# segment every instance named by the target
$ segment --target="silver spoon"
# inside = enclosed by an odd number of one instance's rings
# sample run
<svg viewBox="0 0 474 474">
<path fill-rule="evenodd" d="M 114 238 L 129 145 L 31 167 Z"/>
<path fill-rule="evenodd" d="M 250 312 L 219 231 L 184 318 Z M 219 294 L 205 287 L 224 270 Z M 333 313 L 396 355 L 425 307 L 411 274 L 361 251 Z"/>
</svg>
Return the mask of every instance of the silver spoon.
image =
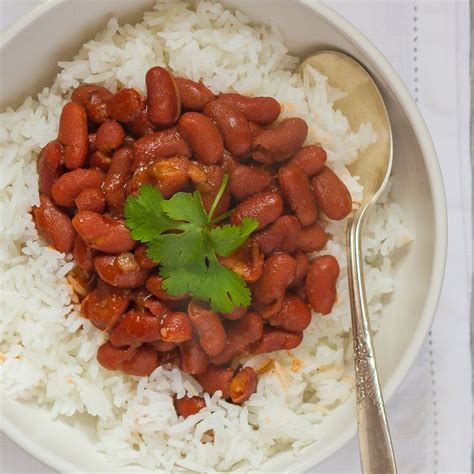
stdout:
<svg viewBox="0 0 474 474">
<path fill-rule="evenodd" d="M 370 206 L 375 203 L 386 186 L 390 175 L 392 164 L 392 133 L 387 111 L 382 96 L 370 75 L 360 64 L 347 55 L 333 51 L 322 51 L 310 57 L 303 62 L 302 67 L 308 64 L 326 76 L 331 86 L 339 88 L 348 93 L 346 97 L 335 102 L 335 106 L 347 117 L 352 129 L 357 131 L 362 123 L 370 122 L 377 133 L 377 142 L 367 148 L 349 168 L 352 174 L 360 177 L 359 181 L 364 187 L 363 197 L 359 207 L 348 220 L 347 229 L 347 251 L 349 290 L 350 295 L 355 365 L 359 446 L 363 473 L 386 474 L 397 472 L 390 434 L 385 413 L 383 398 L 378 378 L 369 326 L 367 304 L 365 292 L 361 238 L 363 221 Z"/>
</svg>

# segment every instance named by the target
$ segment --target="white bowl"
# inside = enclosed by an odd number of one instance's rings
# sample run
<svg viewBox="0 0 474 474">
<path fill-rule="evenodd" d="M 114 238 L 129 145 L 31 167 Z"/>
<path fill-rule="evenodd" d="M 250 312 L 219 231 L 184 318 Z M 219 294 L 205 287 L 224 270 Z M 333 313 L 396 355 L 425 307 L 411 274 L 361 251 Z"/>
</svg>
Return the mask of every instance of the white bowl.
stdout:
<svg viewBox="0 0 474 474">
<path fill-rule="evenodd" d="M 378 50 L 354 27 L 331 9 L 313 0 L 279 0 L 257 2 L 253 0 L 222 0 L 225 5 L 232 8 L 237 7 L 256 22 L 266 22 L 271 17 L 281 31 L 291 52 L 303 58 L 317 49 L 337 49 L 348 53 L 359 60 L 374 76 L 384 96 L 391 119 L 394 137 L 394 174 L 398 177 L 392 196 L 406 211 L 408 227 L 415 233 L 415 241 L 398 266 L 395 291 L 390 303 L 385 307 L 382 326 L 375 339 L 375 348 L 380 376 L 386 401 L 394 393 L 414 361 L 430 328 L 440 293 L 445 265 L 447 230 L 444 190 L 436 154 L 425 124 L 411 96 L 394 70 Z M 154 3 L 150 0 L 104 0 L 84 3 L 77 0 L 49 0 L 14 25 L 5 33 L 0 46 L 2 82 L 0 106 L 18 105 L 24 97 L 36 93 L 51 82 L 57 71 L 57 61 L 71 58 L 74 52 L 96 32 L 105 26 L 106 19 L 114 15 L 122 21 L 139 20 L 141 11 Z M 58 471 L 81 472 L 124 472 L 128 469 L 112 469 L 94 449 L 94 429 L 91 420 L 86 417 L 75 417 L 69 420 L 50 420 L 47 409 L 31 403 L 13 401 L 4 396 L 2 402 L 2 427 L 8 436 L 32 455 Z M 345 403 L 324 420 L 325 437 L 306 449 L 297 459 L 286 453 L 271 460 L 265 470 L 293 472 L 310 468 L 339 448 L 356 433 L 354 404 Z"/>
</svg>

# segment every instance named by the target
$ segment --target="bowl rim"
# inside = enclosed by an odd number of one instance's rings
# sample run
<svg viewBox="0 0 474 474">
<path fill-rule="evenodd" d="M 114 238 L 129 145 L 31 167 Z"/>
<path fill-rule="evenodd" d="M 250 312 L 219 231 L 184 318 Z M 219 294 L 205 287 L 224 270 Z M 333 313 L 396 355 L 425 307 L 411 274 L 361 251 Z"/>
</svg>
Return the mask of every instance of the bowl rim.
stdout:
<svg viewBox="0 0 474 474">
<path fill-rule="evenodd" d="M 444 277 L 447 253 L 447 214 L 446 199 L 441 171 L 435 148 L 426 124 L 420 111 L 404 82 L 380 50 L 360 31 L 348 20 L 332 8 L 316 0 L 290 0 L 312 9 L 341 34 L 358 45 L 385 78 L 405 113 L 419 144 L 426 169 L 431 190 L 434 218 L 434 236 L 432 268 L 428 290 L 418 328 L 407 350 L 400 360 L 394 372 L 384 385 L 383 392 L 386 403 L 390 400 L 407 375 L 415 361 L 429 333 L 436 311 L 441 293 Z M 77 472 L 76 466 L 53 453 L 42 448 L 11 422 L 6 419 L 0 414 L 2 432 L 23 450 L 44 464 L 60 472 Z M 15 21 L 0 34 L 0 51 L 28 25 L 50 10 L 61 4 L 65 0 L 46 0 Z M 355 419 L 336 441 L 309 458 L 296 463 L 286 472 L 301 472 L 315 466 L 339 449 L 355 436 L 357 428 Z"/>
</svg>

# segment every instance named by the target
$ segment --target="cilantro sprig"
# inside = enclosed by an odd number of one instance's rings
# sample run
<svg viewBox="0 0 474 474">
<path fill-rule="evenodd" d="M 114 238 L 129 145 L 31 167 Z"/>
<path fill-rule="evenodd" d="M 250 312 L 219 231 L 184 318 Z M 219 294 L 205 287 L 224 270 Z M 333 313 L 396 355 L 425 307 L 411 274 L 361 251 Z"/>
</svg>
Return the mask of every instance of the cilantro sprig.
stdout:
<svg viewBox="0 0 474 474">
<path fill-rule="evenodd" d="M 188 193 L 182 192 L 175 194 L 170 199 L 164 199 L 159 190 L 148 184 L 142 185 L 137 196 L 129 196 L 124 208 L 127 225 L 133 238 L 148 245 L 147 255 L 160 265 L 159 273 L 163 279 L 163 288 L 171 295 L 189 294 L 198 299 L 209 302 L 211 308 L 217 311 L 227 313 L 239 306 L 248 306 L 251 301 L 251 292 L 239 275 L 225 267 L 219 262 L 218 256 L 228 256 L 244 243 L 258 226 L 258 221 L 245 217 L 240 225 L 227 224 L 220 226 L 216 225 L 230 215 L 231 211 L 212 219 L 229 179 L 226 174 L 208 214 L 205 210 L 199 192 Z"/>
</svg>

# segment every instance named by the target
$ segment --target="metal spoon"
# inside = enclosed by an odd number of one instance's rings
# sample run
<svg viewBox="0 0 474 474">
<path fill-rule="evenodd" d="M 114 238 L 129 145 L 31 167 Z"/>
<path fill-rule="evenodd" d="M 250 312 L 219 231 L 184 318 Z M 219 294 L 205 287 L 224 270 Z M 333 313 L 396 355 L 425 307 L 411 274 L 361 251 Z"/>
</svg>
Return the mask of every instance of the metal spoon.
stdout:
<svg viewBox="0 0 474 474">
<path fill-rule="evenodd" d="M 367 148 L 349 168 L 352 174 L 360 177 L 359 181 L 365 188 L 360 206 L 348 220 L 347 229 L 347 252 L 349 289 L 351 308 L 355 366 L 359 444 L 362 468 L 364 473 L 384 474 L 397 473 L 396 465 L 377 372 L 369 327 L 368 314 L 364 280 L 361 238 L 363 221 L 370 206 L 376 202 L 388 182 L 392 164 L 392 133 L 387 111 L 382 96 L 370 75 L 360 64 L 347 55 L 333 51 L 322 51 L 305 60 L 302 66 L 309 64 L 327 77 L 331 86 L 339 88 L 348 93 L 346 98 L 336 101 L 335 106 L 347 117 L 352 129 L 357 131 L 362 123 L 370 122 L 377 133 L 377 142 Z"/>
</svg>

